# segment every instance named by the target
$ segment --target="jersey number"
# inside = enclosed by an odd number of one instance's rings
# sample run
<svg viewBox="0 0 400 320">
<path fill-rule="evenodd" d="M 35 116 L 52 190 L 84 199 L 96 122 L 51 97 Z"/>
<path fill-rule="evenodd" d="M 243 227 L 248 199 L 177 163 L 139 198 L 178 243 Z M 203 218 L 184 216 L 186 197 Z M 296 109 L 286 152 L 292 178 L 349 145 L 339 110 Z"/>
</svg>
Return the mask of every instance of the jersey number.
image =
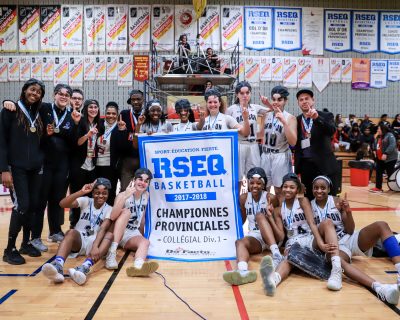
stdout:
<svg viewBox="0 0 400 320">
<path fill-rule="evenodd" d="M 276 144 L 277 135 L 271 135 L 269 138 L 269 133 L 267 132 L 265 136 L 265 144 L 269 145 L 270 146 L 274 147 Z M 268 137 L 269 139 L 269 144 L 268 141 Z"/>
</svg>

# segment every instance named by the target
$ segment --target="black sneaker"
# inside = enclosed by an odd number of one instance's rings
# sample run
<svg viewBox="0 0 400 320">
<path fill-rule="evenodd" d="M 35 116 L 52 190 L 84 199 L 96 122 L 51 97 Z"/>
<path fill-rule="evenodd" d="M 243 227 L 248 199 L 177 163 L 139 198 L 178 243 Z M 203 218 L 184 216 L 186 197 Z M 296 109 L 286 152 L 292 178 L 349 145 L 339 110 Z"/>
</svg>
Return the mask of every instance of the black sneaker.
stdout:
<svg viewBox="0 0 400 320">
<path fill-rule="evenodd" d="M 19 251 L 20 254 L 25 254 L 31 257 L 39 257 L 41 256 L 41 252 L 34 247 L 33 246 L 29 241 L 28 243 L 22 244 L 21 243 L 21 247 Z"/>
<path fill-rule="evenodd" d="M 11 249 L 6 249 L 4 250 L 3 261 L 13 265 L 19 265 L 24 264 L 26 263 L 25 259 L 21 256 L 17 249 L 15 247 L 10 250 Z"/>
</svg>

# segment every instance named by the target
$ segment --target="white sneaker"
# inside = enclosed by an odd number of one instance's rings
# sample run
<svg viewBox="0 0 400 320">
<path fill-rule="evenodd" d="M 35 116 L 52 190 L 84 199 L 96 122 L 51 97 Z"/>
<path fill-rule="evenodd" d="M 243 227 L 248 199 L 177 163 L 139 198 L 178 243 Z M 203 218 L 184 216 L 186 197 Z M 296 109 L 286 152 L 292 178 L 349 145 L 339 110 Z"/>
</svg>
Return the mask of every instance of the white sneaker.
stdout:
<svg viewBox="0 0 400 320">
<path fill-rule="evenodd" d="M 86 276 L 89 272 L 91 270 L 83 265 L 77 267 L 69 269 L 69 274 L 72 280 L 79 285 L 83 285 L 86 281 L 87 280 L 87 276 Z"/>
<path fill-rule="evenodd" d="M 327 288 L 334 291 L 339 291 L 342 287 L 342 269 L 340 268 L 338 269 L 332 269 L 330 276 L 327 283 Z"/>
<path fill-rule="evenodd" d="M 274 275 L 275 270 L 273 260 L 269 255 L 265 256 L 264 256 L 261 262 L 260 267 L 260 273 L 262 278 L 265 294 L 269 296 L 274 296 L 276 291 L 276 284 L 273 277 Z"/>
<path fill-rule="evenodd" d="M 42 273 L 49 279 L 55 283 L 63 283 L 64 281 L 63 269 L 61 265 L 56 262 L 52 262 L 54 263 L 47 263 L 43 265 L 42 269 Z"/>
<path fill-rule="evenodd" d="M 105 266 L 107 269 L 112 270 L 118 269 L 118 262 L 116 260 L 116 251 L 109 251 L 106 257 L 106 261 Z"/>
<path fill-rule="evenodd" d="M 400 292 L 397 284 L 383 284 L 377 288 L 376 291 L 377 295 L 382 301 L 386 301 L 390 304 L 396 305 L 398 304 Z"/>
</svg>

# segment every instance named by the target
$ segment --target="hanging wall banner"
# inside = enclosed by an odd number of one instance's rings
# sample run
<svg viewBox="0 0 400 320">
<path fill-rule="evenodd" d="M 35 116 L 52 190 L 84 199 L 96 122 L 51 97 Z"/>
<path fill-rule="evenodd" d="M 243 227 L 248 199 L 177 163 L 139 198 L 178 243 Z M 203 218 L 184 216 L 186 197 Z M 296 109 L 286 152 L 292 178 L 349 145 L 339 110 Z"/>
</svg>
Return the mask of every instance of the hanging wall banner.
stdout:
<svg viewBox="0 0 400 320">
<path fill-rule="evenodd" d="M 165 6 L 167 5 L 153 5 L 152 10 L 152 35 L 153 41 L 159 51 L 170 51 L 174 50 L 174 5 Z"/>
<path fill-rule="evenodd" d="M 39 52 L 40 22 L 40 11 L 39 6 L 19 6 L 18 16 L 19 38 L 19 52 Z"/>
<path fill-rule="evenodd" d="M 260 58 L 260 81 L 271 81 L 272 73 L 271 74 L 272 68 L 272 63 L 271 59 L 273 58 L 264 56 Z"/>
<path fill-rule="evenodd" d="M 255 88 L 259 86 L 260 78 L 260 57 L 253 56 L 249 56 L 245 58 L 245 80 L 252 84 Z"/>
<path fill-rule="evenodd" d="M 107 78 L 107 57 L 105 56 L 97 56 L 95 59 L 95 80 L 100 81 L 105 81 Z"/>
<path fill-rule="evenodd" d="M 312 73 L 313 82 L 317 89 L 321 92 L 326 88 L 329 83 L 329 71 L 330 63 L 329 58 L 313 58 L 312 70 L 313 74 Z"/>
<path fill-rule="evenodd" d="M 46 57 L 42 57 L 42 81 L 53 81 L 54 77 L 54 57 L 50 56 L 44 56 Z"/>
<path fill-rule="evenodd" d="M 93 81 L 95 80 L 96 70 L 96 64 L 95 57 L 93 56 L 85 56 L 84 59 L 84 80 L 87 81 Z"/>
<path fill-rule="evenodd" d="M 129 44 L 129 51 L 132 52 L 150 51 L 150 17 L 151 5 L 136 5 L 134 6 L 129 6 L 129 26 L 128 30 Z"/>
<path fill-rule="evenodd" d="M 80 56 L 69 57 L 69 85 L 72 87 L 83 87 L 83 77 L 84 63 L 83 58 L 84 57 Z"/>
<path fill-rule="evenodd" d="M 357 52 L 364 53 L 369 53 L 378 51 L 379 13 L 371 11 L 352 11 L 352 50 Z"/>
<path fill-rule="evenodd" d="M 85 24 L 86 47 L 88 52 L 105 52 L 106 38 L 106 7 L 99 5 L 92 6 L 85 6 L 84 10 Z"/>
<path fill-rule="evenodd" d="M 61 8 L 61 47 L 62 51 L 73 52 L 71 51 L 81 52 L 82 50 L 83 37 L 82 36 L 83 12 L 83 5 L 63 5 Z"/>
<path fill-rule="evenodd" d="M 31 77 L 40 80 L 42 80 L 42 57 L 35 56 L 37 57 L 31 57 Z"/>
<path fill-rule="evenodd" d="M 400 53 L 400 12 L 396 11 L 386 12 L 382 11 L 380 14 L 380 51 L 385 52 L 391 54 L 395 54 Z"/>
<path fill-rule="evenodd" d="M 283 79 L 282 70 L 283 72 L 283 58 L 281 57 L 273 57 L 271 58 L 272 66 L 272 81 L 282 81 Z"/>
<path fill-rule="evenodd" d="M 106 47 L 107 51 L 112 52 L 126 52 L 127 48 L 127 20 L 128 14 L 126 5 L 107 5 L 106 26 Z"/>
<path fill-rule="evenodd" d="M 302 13 L 301 9 L 293 8 L 282 8 L 274 8 L 274 48 L 280 50 L 287 51 L 300 50 L 302 47 L 302 33 L 301 29 L 302 23 Z"/>
<path fill-rule="evenodd" d="M 56 85 L 60 83 L 64 84 L 68 84 L 69 66 L 69 57 L 65 56 L 59 56 L 54 58 L 54 85 Z"/>
<path fill-rule="evenodd" d="M 0 52 L 16 52 L 18 45 L 18 28 L 17 9 L 17 5 L 10 5 L 6 6 L 0 6 Z"/>
<path fill-rule="evenodd" d="M 325 10 L 324 29 L 324 44 L 325 50 L 335 52 L 343 52 L 351 50 L 351 11 L 337 10 Z"/>
<path fill-rule="evenodd" d="M 389 60 L 388 63 L 388 80 L 391 81 L 400 81 L 400 60 Z"/>
<path fill-rule="evenodd" d="M 127 86 L 131 87 L 133 84 L 133 65 L 132 56 L 122 56 L 118 57 L 118 86 Z"/>
<path fill-rule="evenodd" d="M 113 80 L 115 81 L 118 80 L 118 56 L 108 56 L 107 59 L 107 79 L 108 81 Z"/>
<path fill-rule="evenodd" d="M 31 77 L 31 58 L 27 56 L 20 56 L 20 81 L 22 81 L 24 82 L 30 79 Z"/>
<path fill-rule="evenodd" d="M 353 58 L 352 67 L 353 65 L 352 76 L 352 89 L 369 89 L 370 85 L 370 59 L 357 58 Z"/>
<path fill-rule="evenodd" d="M 184 34 L 187 36 L 188 42 L 191 47 L 192 52 L 195 52 L 195 49 L 198 32 L 197 33 L 198 28 L 195 11 L 194 11 L 193 7 L 185 5 L 175 5 L 175 52 L 179 52 L 178 51 L 179 44 L 178 46 L 179 37 Z"/>
<path fill-rule="evenodd" d="M 352 81 L 352 59 L 350 58 L 342 58 L 341 61 L 341 82 L 344 83 L 351 83 Z"/>
<path fill-rule="evenodd" d="M 232 52 L 239 41 L 239 50 L 243 51 L 243 6 L 221 6 L 221 11 L 222 15 L 221 22 L 221 31 L 222 51 Z"/>
<path fill-rule="evenodd" d="M 341 59 L 339 58 L 330 58 L 330 82 L 335 83 L 337 83 L 341 81 Z"/>
<path fill-rule="evenodd" d="M 0 56 L 0 82 L 7 82 L 8 80 L 8 57 L 4 56 Z"/>
<path fill-rule="evenodd" d="M 298 67 L 297 71 L 298 75 L 298 87 L 301 88 L 312 88 L 312 58 L 308 57 L 304 58 L 298 58 Z"/>
<path fill-rule="evenodd" d="M 146 213 L 145 236 L 151 241 L 148 253 L 150 258 L 180 261 L 201 261 L 235 259 L 236 255 L 235 241 L 243 236 L 241 216 L 238 201 L 239 197 L 238 188 L 238 136 L 237 131 L 211 132 L 159 135 L 139 135 L 139 145 L 141 166 L 146 167 L 152 172 L 154 177 L 149 185 L 150 198 Z"/>
<path fill-rule="evenodd" d="M 19 74 L 20 70 L 19 63 L 19 57 L 15 56 L 13 57 L 8 57 L 8 81 L 19 81 Z"/>
<path fill-rule="evenodd" d="M 297 59 L 299 58 L 292 57 L 290 58 L 284 58 L 283 65 L 283 85 L 289 88 L 297 88 L 297 80 L 298 82 L 297 75 Z"/>
<path fill-rule="evenodd" d="M 302 55 L 323 55 L 323 28 L 324 22 L 323 8 L 313 7 L 303 7 L 302 10 Z"/>
<path fill-rule="evenodd" d="M 388 68 L 387 70 L 388 65 L 387 60 L 371 60 L 371 68 L 370 87 L 373 88 L 383 88 L 387 87 L 387 80 Z"/>
<path fill-rule="evenodd" d="M 204 11 L 202 16 L 199 19 L 199 23 L 198 23 L 200 39 L 200 45 L 204 50 L 210 46 L 213 50 L 220 50 L 220 34 L 219 30 L 220 26 L 220 5 L 208 5 Z"/>
<path fill-rule="evenodd" d="M 57 5 L 51 6 L 40 6 L 40 47 L 41 51 L 60 51 L 61 14 L 61 6 Z"/>
<path fill-rule="evenodd" d="M 244 45 L 246 49 L 257 50 L 264 50 L 272 48 L 273 30 L 272 25 L 273 17 L 273 9 L 266 7 L 244 7 Z"/>
<path fill-rule="evenodd" d="M 147 55 L 135 55 L 134 58 L 134 80 L 142 82 L 149 79 L 149 56 Z"/>
</svg>

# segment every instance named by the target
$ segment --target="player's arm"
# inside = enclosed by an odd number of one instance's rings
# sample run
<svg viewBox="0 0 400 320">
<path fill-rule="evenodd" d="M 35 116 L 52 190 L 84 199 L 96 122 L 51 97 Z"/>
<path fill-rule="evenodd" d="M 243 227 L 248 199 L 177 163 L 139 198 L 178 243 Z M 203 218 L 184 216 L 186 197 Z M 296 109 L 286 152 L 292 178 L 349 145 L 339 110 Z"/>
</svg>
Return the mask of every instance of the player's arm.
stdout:
<svg viewBox="0 0 400 320">
<path fill-rule="evenodd" d="M 82 189 L 72 194 L 71 194 L 60 201 L 59 205 L 63 208 L 78 208 L 79 206 L 77 199 L 86 195 L 91 192 L 92 192 L 94 184 L 95 183 L 90 183 L 92 184 L 85 184 L 82 188 Z"/>
<path fill-rule="evenodd" d="M 240 208 L 241 212 L 242 222 L 244 224 L 247 218 L 246 210 L 245 208 L 245 204 L 247 197 L 248 193 L 244 193 L 246 194 L 241 194 L 240 197 L 239 201 L 240 203 Z"/>
<path fill-rule="evenodd" d="M 308 223 L 316 241 L 318 248 L 323 251 L 326 252 L 325 244 L 320 234 L 317 226 L 315 222 L 311 206 L 309 200 L 305 197 L 299 199 L 299 201 L 301 208 L 302 208 L 306 218 L 307 222 Z"/>
<path fill-rule="evenodd" d="M 353 234 L 355 229 L 355 223 L 354 219 L 352 215 L 352 211 L 349 205 L 347 198 L 347 194 L 345 192 L 345 198 L 343 199 L 339 197 L 335 197 L 335 204 L 339 211 L 340 211 L 345 231 L 349 234 Z"/>
</svg>

